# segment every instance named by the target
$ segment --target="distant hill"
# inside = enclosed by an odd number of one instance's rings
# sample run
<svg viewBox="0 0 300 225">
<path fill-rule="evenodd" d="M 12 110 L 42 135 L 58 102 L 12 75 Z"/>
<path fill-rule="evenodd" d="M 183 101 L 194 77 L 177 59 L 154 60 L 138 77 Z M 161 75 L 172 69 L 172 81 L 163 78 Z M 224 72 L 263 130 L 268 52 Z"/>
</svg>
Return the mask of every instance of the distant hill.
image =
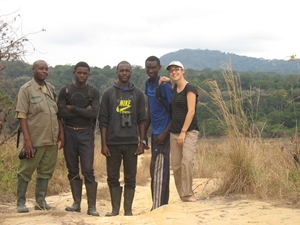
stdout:
<svg viewBox="0 0 300 225">
<path fill-rule="evenodd" d="M 186 68 L 197 70 L 202 70 L 206 68 L 209 68 L 213 70 L 218 70 L 222 69 L 222 65 L 231 63 L 231 67 L 234 71 L 241 72 L 245 72 L 249 71 L 256 72 L 273 72 L 281 74 L 299 74 L 299 69 L 296 61 L 276 60 L 278 59 L 269 60 L 261 58 L 257 58 L 244 56 L 240 56 L 232 53 L 227 53 L 215 50 L 187 49 L 183 49 L 177 51 L 166 54 L 160 57 L 161 63 L 165 68 L 171 61 L 177 60 L 183 63 Z"/>
</svg>

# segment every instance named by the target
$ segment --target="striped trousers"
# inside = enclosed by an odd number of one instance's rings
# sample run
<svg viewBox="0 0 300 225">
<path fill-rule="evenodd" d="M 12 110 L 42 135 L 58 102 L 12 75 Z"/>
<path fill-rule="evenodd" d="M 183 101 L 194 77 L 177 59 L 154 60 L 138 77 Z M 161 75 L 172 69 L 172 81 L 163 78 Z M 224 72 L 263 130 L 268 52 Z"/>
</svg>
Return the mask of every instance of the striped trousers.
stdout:
<svg viewBox="0 0 300 225">
<path fill-rule="evenodd" d="M 166 138 L 163 145 L 158 145 L 154 140 L 159 136 L 152 133 L 151 140 L 151 151 L 152 155 L 151 156 L 150 172 L 151 178 L 151 186 L 152 200 L 153 204 L 152 206 L 152 210 L 168 203 L 169 199 L 169 192 L 170 170 L 170 134 Z"/>
</svg>

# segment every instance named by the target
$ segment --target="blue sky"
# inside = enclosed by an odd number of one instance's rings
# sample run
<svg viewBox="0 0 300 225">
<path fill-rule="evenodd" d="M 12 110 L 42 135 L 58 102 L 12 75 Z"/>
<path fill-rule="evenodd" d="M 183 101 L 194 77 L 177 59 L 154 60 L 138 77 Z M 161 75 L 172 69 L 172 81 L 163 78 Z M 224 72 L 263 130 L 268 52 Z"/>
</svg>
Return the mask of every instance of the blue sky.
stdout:
<svg viewBox="0 0 300 225">
<path fill-rule="evenodd" d="M 1 0 L 0 14 L 2 19 L 11 18 L 17 14 L 21 14 L 21 20 L 17 20 L 14 26 L 25 34 L 36 32 L 42 29 L 47 31 L 28 36 L 35 49 L 31 46 L 27 46 L 27 50 L 31 53 L 26 56 L 27 63 L 32 63 L 39 58 L 45 60 L 52 66 L 69 64 L 73 65 L 80 61 L 85 61 L 92 66 L 102 67 L 107 65 L 114 66 L 122 60 L 127 60 L 132 64 L 144 67 L 144 60 L 151 55 L 159 56 L 182 49 L 202 49 L 217 50 L 252 57 L 271 59 L 287 59 L 292 55 L 300 56 L 299 8 L 296 0 L 201 0 L 154 0 L 150 1 L 134 0 L 111 0 L 107 1 L 91 0 L 82 1 L 76 0 L 54 0 L 50 1 L 26 0 Z"/>
</svg>

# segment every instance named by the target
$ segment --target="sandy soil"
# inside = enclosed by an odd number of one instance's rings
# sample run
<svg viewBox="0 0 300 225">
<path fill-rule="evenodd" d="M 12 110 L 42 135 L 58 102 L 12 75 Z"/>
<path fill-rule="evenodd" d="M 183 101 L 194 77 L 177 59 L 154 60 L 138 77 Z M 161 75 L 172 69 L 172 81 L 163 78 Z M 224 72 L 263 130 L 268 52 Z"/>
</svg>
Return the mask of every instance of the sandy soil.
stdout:
<svg viewBox="0 0 300 225">
<path fill-rule="evenodd" d="M 82 211 L 78 213 L 65 212 L 64 208 L 72 203 L 71 193 L 64 193 L 58 196 L 53 196 L 47 197 L 47 203 L 54 207 L 48 211 L 36 211 L 33 209 L 34 205 L 34 199 L 28 199 L 27 202 L 30 212 L 21 214 L 16 212 L 16 208 L 15 204 L 0 205 L 0 215 L 1 217 L 0 224 L 6 225 L 37 224 L 54 225 L 58 224 L 63 225 L 71 225 L 75 224 L 82 225 L 97 224 L 101 223 L 110 224 L 187 224 L 226 224 L 230 225 L 251 224 L 300 224 L 300 209 L 296 208 L 280 207 L 270 203 L 260 201 L 250 200 L 242 196 L 237 195 L 224 197 L 208 197 L 208 193 L 213 190 L 213 182 L 206 179 L 195 179 L 195 191 L 198 201 L 195 203 L 189 203 L 181 202 L 178 197 L 175 188 L 173 179 L 171 179 L 170 189 L 171 187 L 170 204 L 151 211 L 151 195 L 149 186 L 138 186 L 133 205 L 133 209 L 134 217 L 123 216 L 123 210 L 121 209 L 120 215 L 115 217 L 106 217 L 104 216 L 111 208 L 109 200 L 98 199 L 97 205 L 97 209 L 100 214 L 100 218 L 86 215 L 87 206 L 85 194 L 82 203 Z M 99 194 L 107 189 L 106 183 L 99 183 Z"/>
</svg>

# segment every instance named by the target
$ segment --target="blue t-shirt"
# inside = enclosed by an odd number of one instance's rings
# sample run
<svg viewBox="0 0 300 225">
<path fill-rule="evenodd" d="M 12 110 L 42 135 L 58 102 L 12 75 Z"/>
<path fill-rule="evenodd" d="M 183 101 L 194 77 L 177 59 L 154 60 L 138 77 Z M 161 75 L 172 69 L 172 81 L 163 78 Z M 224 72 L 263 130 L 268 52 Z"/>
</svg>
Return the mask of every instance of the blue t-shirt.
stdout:
<svg viewBox="0 0 300 225">
<path fill-rule="evenodd" d="M 149 77 L 146 81 L 145 90 L 145 94 L 146 96 L 147 94 L 150 107 L 150 112 L 152 131 L 153 134 L 161 134 L 166 128 L 171 121 L 170 115 L 163 105 L 158 100 L 156 97 L 156 87 L 160 78 L 160 76 L 159 75 L 157 79 L 155 82 L 151 83 L 151 81 Z M 169 111 L 170 109 L 170 105 L 172 97 L 172 88 L 170 84 L 171 83 L 167 83 L 163 82 L 160 88 L 163 103 L 168 107 Z"/>
</svg>

